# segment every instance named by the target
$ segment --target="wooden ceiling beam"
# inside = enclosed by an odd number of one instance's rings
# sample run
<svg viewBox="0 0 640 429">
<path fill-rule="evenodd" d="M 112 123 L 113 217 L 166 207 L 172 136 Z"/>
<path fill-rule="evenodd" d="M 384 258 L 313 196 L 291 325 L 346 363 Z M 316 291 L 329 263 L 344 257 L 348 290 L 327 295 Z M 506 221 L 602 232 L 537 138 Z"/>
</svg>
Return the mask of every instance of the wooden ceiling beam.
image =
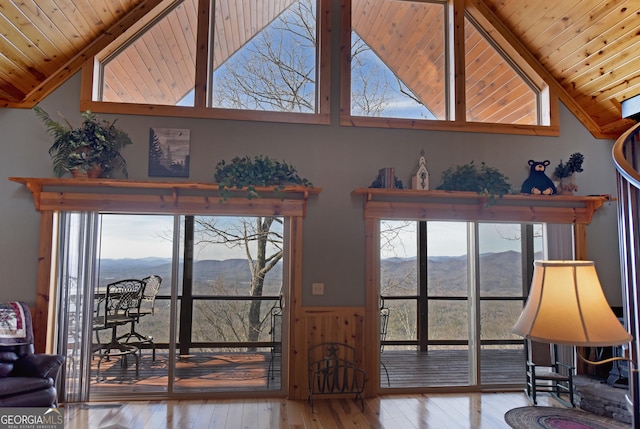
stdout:
<svg viewBox="0 0 640 429">
<path fill-rule="evenodd" d="M 17 100 L 22 100 L 25 96 L 25 94 L 17 88 L 7 82 L 0 84 L 0 96 L 3 98 Z"/>
<path fill-rule="evenodd" d="M 84 64 L 132 26 L 144 19 L 145 15 L 162 3 L 173 3 L 173 0 L 143 0 L 140 4 L 135 7 L 131 12 L 126 14 L 116 23 L 104 32 L 68 61 L 53 74 L 43 81 L 36 87 L 21 101 L 16 103 L 4 102 L 0 105 L 3 107 L 22 108 L 31 108 L 57 88 L 71 76 L 81 69 Z"/>
</svg>

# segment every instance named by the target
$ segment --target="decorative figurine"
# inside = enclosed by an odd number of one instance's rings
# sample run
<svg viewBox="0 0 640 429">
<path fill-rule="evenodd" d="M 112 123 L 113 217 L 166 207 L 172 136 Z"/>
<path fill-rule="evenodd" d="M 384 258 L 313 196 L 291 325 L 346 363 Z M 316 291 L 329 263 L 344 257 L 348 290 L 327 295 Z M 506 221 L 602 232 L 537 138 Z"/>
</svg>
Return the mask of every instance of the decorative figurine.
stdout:
<svg viewBox="0 0 640 429">
<path fill-rule="evenodd" d="M 521 193 L 539 195 L 550 195 L 557 194 L 557 189 L 553 182 L 545 173 L 546 168 L 550 163 L 549 159 L 542 162 L 538 162 L 533 160 L 529 160 L 528 163 L 530 167 L 530 176 L 524 181 L 521 189 Z"/>
<path fill-rule="evenodd" d="M 424 155 L 424 150 L 422 150 L 418 165 L 416 169 L 412 175 L 412 189 L 425 190 L 429 190 L 429 173 L 426 167 L 426 161 Z"/>
<path fill-rule="evenodd" d="M 380 169 L 377 177 L 372 183 L 369 187 L 370 188 L 395 189 L 404 189 L 402 181 L 398 179 L 395 175 L 395 168 L 383 168 Z"/>
</svg>

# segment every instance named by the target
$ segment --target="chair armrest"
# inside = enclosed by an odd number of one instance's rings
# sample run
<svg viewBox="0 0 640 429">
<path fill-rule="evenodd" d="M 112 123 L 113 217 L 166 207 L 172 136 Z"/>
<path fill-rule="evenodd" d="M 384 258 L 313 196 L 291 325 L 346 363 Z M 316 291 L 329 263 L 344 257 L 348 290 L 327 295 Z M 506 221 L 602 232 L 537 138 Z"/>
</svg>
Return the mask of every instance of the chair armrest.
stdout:
<svg viewBox="0 0 640 429">
<path fill-rule="evenodd" d="M 15 361 L 13 371 L 8 375 L 12 376 L 52 378 L 55 382 L 61 366 L 65 359 L 65 357 L 61 355 L 51 354 L 35 354 L 25 356 Z"/>
<path fill-rule="evenodd" d="M 569 372 L 567 373 L 572 374 L 575 369 L 575 367 L 570 364 L 560 362 L 555 363 L 560 367 L 566 368 L 565 369 Z"/>
</svg>

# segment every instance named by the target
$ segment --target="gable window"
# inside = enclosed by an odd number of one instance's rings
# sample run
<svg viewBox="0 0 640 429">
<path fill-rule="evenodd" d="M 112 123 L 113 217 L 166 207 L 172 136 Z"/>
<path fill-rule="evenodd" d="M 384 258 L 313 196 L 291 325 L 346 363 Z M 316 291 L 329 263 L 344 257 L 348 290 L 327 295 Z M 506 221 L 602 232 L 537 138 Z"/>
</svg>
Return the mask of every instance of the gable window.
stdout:
<svg viewBox="0 0 640 429">
<path fill-rule="evenodd" d="M 342 125 L 402 128 L 483 131 L 531 134 L 552 134 L 556 132 L 551 126 L 548 86 L 524 60 L 518 51 L 509 45 L 503 35 L 491 27 L 490 20 L 466 1 L 457 0 L 343 0 L 343 45 L 350 43 L 351 50 L 343 50 L 341 77 Z"/>
<path fill-rule="evenodd" d="M 477 22 L 465 15 L 465 78 L 466 122 L 478 122 L 535 125 L 539 124 L 538 109 L 539 91 L 533 84 L 484 32 Z"/>
<path fill-rule="evenodd" d="M 332 0 L 222 0 L 211 2 L 192 0 L 176 0 L 172 3 L 163 2 L 101 52 L 84 69 L 81 108 L 100 112 L 324 124 L 329 124 L 331 58 L 331 23 L 334 15 L 341 14 L 341 45 L 348 48 L 341 51 L 340 105 L 342 125 L 548 135 L 558 135 L 557 99 L 550 92 L 547 84 L 524 59 L 529 57 L 523 49 L 512 45 L 510 36 L 488 12 L 465 0 L 342 0 L 340 8 L 331 8 Z"/>
<path fill-rule="evenodd" d="M 96 111 L 107 110 L 117 113 L 120 104 L 126 103 L 126 113 L 142 113 L 149 114 L 294 122 L 327 123 L 329 95 L 328 67 L 319 67 L 320 63 L 328 65 L 328 24 L 322 25 L 317 16 L 328 15 L 330 1 L 322 0 L 220 0 L 213 2 L 200 2 L 196 0 L 185 0 L 176 2 L 165 10 L 153 10 L 139 28 L 133 28 L 96 57 L 92 100 L 82 106 Z M 164 108 L 150 112 L 149 105 L 160 105 Z M 110 102 L 108 107 L 99 102 Z"/>
<path fill-rule="evenodd" d="M 317 50 L 316 23 L 316 6 L 312 0 L 282 1 L 287 7 L 267 8 L 267 2 L 259 3 L 258 10 L 262 7 L 263 11 L 258 16 L 231 18 L 230 11 L 224 11 L 235 2 L 227 0 L 216 2 L 213 32 L 213 54 L 211 95 L 213 107 L 253 110 L 312 113 L 316 112 L 316 54 Z"/>
<path fill-rule="evenodd" d="M 446 76 L 447 71 L 445 31 L 446 19 L 446 2 L 433 3 L 352 0 L 351 81 L 351 115 L 374 117 L 388 117 L 447 120 Z"/>
<path fill-rule="evenodd" d="M 137 37 L 124 46 L 104 58 L 100 64 L 102 72 L 99 87 L 98 100 L 108 102 L 181 106 L 193 106 L 193 91 L 195 86 L 197 11 L 197 0 L 187 0 L 178 4 L 146 29 Z"/>
</svg>

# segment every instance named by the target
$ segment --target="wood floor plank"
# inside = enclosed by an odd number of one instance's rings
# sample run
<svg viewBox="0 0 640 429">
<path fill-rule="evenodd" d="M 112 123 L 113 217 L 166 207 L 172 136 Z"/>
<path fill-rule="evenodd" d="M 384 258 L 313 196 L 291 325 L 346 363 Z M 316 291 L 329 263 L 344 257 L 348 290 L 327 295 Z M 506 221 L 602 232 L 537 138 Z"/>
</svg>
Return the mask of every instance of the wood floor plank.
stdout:
<svg viewBox="0 0 640 429">
<path fill-rule="evenodd" d="M 453 401 L 453 397 L 445 395 L 438 395 L 436 396 L 428 396 L 421 402 L 417 412 L 424 413 L 427 427 L 445 427 L 455 429 L 462 429 L 466 427 L 466 423 L 463 419 L 467 417 L 460 413 L 456 413 L 455 407 Z"/>
<path fill-rule="evenodd" d="M 492 429 L 509 428 L 504 421 L 504 413 L 513 408 L 529 405 L 525 395 L 519 392 L 502 393 L 468 393 L 383 395 L 379 397 L 366 399 L 364 412 L 353 398 L 316 400 L 314 414 L 307 401 L 296 401 L 279 398 L 142 401 L 115 403 L 63 404 L 65 411 L 65 429 L 147 428 L 162 429 L 225 429 L 249 428 L 316 429 L 389 429 L 436 428 L 459 429 Z M 550 401 L 546 395 L 540 398 L 540 405 L 560 405 Z"/>
<path fill-rule="evenodd" d="M 210 419 L 205 425 L 203 421 L 203 426 L 198 426 L 198 428 L 208 429 L 212 429 L 226 426 L 226 422 L 228 411 L 228 400 L 207 400 L 205 407 L 212 408 L 212 411 Z"/>
<path fill-rule="evenodd" d="M 380 413 L 381 417 L 387 414 L 393 426 L 389 426 L 385 425 L 385 427 L 394 427 L 410 429 L 411 428 L 419 428 L 413 419 L 416 416 L 407 415 L 398 404 L 406 402 L 406 398 L 402 397 L 391 397 L 381 401 Z"/>
<path fill-rule="evenodd" d="M 154 402 L 150 402 L 148 406 L 150 410 L 150 414 L 144 425 L 141 429 L 154 429 L 158 427 L 162 427 L 163 424 L 166 424 L 167 407 L 167 403 Z"/>
<path fill-rule="evenodd" d="M 306 402 L 300 401 L 287 401 L 287 406 L 286 410 L 287 414 L 287 419 L 289 424 L 289 428 L 294 429 L 300 429 L 305 427 L 304 420 L 304 416 L 307 406 Z"/>
</svg>

